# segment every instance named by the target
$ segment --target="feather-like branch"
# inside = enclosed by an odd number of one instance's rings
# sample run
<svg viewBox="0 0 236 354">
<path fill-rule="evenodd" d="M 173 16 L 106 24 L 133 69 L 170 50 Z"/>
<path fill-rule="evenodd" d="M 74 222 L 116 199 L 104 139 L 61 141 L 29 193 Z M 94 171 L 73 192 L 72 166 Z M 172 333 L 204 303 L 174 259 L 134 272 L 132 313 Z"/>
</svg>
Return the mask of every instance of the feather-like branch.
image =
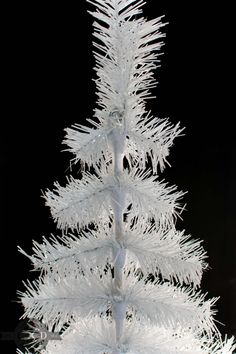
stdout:
<svg viewBox="0 0 236 354">
<path fill-rule="evenodd" d="M 114 264 L 113 251 L 123 248 L 127 250 L 129 259 L 140 267 L 143 273 L 147 274 L 151 273 L 158 276 L 160 272 L 163 278 L 170 280 L 174 279 L 179 282 L 187 284 L 191 283 L 195 286 L 199 286 L 201 279 L 203 270 L 207 268 L 207 264 L 205 263 L 206 253 L 201 245 L 201 241 L 190 239 L 190 235 L 185 235 L 183 230 L 182 232 L 173 230 L 165 231 L 156 229 L 143 221 L 139 220 L 132 226 L 127 222 L 124 226 L 124 242 L 121 244 L 116 241 L 113 229 L 107 225 L 101 225 L 97 230 L 80 231 L 79 237 L 71 234 L 69 236 L 57 237 L 52 236 L 50 242 L 44 237 L 42 245 L 34 240 L 33 247 L 34 254 L 30 256 L 24 252 L 20 247 L 19 250 L 31 260 L 35 269 L 40 269 L 45 272 L 54 272 L 63 275 L 67 273 L 76 272 L 82 268 L 89 269 L 98 266 L 103 270 L 107 263 Z"/>
<path fill-rule="evenodd" d="M 148 272 L 159 275 L 159 273 L 166 279 L 170 280 L 174 279 L 183 284 L 193 283 L 194 286 L 199 286 L 201 281 L 203 270 L 207 268 L 206 257 L 206 253 L 201 245 L 201 241 L 192 239 L 191 240 L 189 235 L 185 235 L 183 231 L 177 231 L 173 228 L 169 230 L 156 229 L 153 225 L 150 227 L 138 219 L 131 229 L 126 231 L 127 235 L 125 241 L 125 246 L 130 252 L 136 256 L 139 262 L 139 265 L 144 274 Z"/>
<path fill-rule="evenodd" d="M 132 209 L 128 212 L 132 216 L 143 216 L 147 218 L 154 218 L 158 224 L 168 227 L 173 224 L 174 218 L 179 214 L 178 211 L 181 207 L 178 201 L 185 193 L 176 191 L 176 186 L 167 186 L 167 183 L 156 181 L 156 176 L 148 176 L 150 171 L 143 172 L 137 169 L 133 168 L 130 174 L 126 169 L 120 178 L 115 178 L 101 170 L 101 177 L 99 178 L 89 173 L 84 173 L 82 180 L 76 180 L 71 177 L 67 186 L 62 188 L 58 183 L 54 183 L 56 188 L 52 191 L 45 192 L 46 205 L 50 207 L 52 215 L 59 228 L 68 230 L 66 228 L 76 229 L 87 225 L 91 222 L 95 222 L 100 219 L 107 220 L 112 211 L 112 203 L 116 202 L 115 197 L 117 193 L 123 193 L 126 197 L 126 208 L 132 204 Z"/>
<path fill-rule="evenodd" d="M 153 172 L 157 174 L 157 166 L 159 165 L 162 171 L 167 163 L 167 157 L 169 154 L 169 150 L 172 145 L 175 138 L 180 135 L 183 130 L 179 128 L 179 123 L 175 126 L 169 123 L 167 119 L 160 119 L 147 116 L 138 121 L 130 116 L 126 124 L 125 130 L 119 127 L 120 134 L 124 134 L 126 138 L 124 153 L 131 167 L 138 162 L 141 169 L 145 169 L 148 157 L 150 157 L 153 168 Z M 96 164 L 100 165 L 103 160 L 111 161 L 111 152 L 109 148 L 109 143 L 110 135 L 117 127 L 110 124 L 106 126 L 99 124 L 97 129 L 91 128 L 77 124 L 66 130 L 67 134 L 64 143 L 69 146 L 67 150 L 73 153 L 76 157 L 71 161 L 76 162 L 80 161 L 82 166 L 86 163 L 89 167 Z M 111 118 L 114 120 L 114 116 Z"/>
<path fill-rule="evenodd" d="M 85 226 L 92 222 L 96 221 L 100 218 L 104 220 L 107 219 L 110 212 L 110 202 L 111 184 L 104 182 L 99 178 L 86 172 L 81 180 L 76 180 L 72 177 L 67 181 L 69 182 L 66 187 L 59 186 L 59 183 L 55 183 L 55 189 L 52 191 L 49 190 L 45 192 L 46 205 L 50 207 L 51 213 L 59 228 L 66 230 L 69 228 L 74 229 Z"/>
<path fill-rule="evenodd" d="M 124 303 L 128 312 L 141 320 L 150 321 L 160 327 L 175 328 L 177 322 L 183 328 L 191 328 L 196 331 L 206 333 L 210 336 L 213 331 L 216 331 L 212 316 L 214 313 L 211 307 L 215 303 L 216 299 L 205 301 L 205 296 L 199 293 L 195 293 L 190 289 L 176 287 L 158 282 L 151 284 L 144 278 L 140 280 L 133 272 L 130 272 L 130 265 L 125 270 L 122 288 L 118 293 L 109 271 L 105 276 L 104 272 L 96 270 L 86 273 L 86 277 L 77 275 L 67 276 L 63 279 L 57 276 L 53 275 L 46 276 L 39 281 L 26 284 L 26 293 L 20 293 L 22 302 L 25 308 L 25 317 L 40 319 L 46 324 L 60 328 L 67 322 L 72 319 L 77 320 L 81 317 L 95 316 L 99 314 L 106 314 L 108 310 L 111 310 L 116 303 Z"/>
<path fill-rule="evenodd" d="M 156 85 L 153 76 L 153 71 L 156 67 L 157 55 L 162 43 L 158 40 L 164 36 L 159 30 L 164 25 L 159 18 L 151 21 L 147 21 L 143 18 L 132 20 L 130 18 L 141 11 L 133 8 L 122 13 L 111 8 L 101 11 L 93 12 L 92 15 L 101 22 L 95 22 L 94 26 L 95 30 L 94 35 L 100 43 L 93 43 L 98 50 L 95 54 L 96 64 L 95 68 L 98 78 L 96 82 L 97 84 L 99 100 L 98 103 L 109 112 L 114 107 L 129 109 L 130 104 L 134 97 L 133 104 L 142 104 L 144 99 L 150 96 L 149 89 Z M 99 53 L 105 53 L 105 56 Z"/>
<path fill-rule="evenodd" d="M 85 163 L 90 167 L 91 166 L 97 164 L 106 157 L 106 160 L 109 161 L 111 156 L 111 152 L 109 151 L 108 140 L 108 136 L 111 129 L 106 128 L 101 125 L 97 125 L 97 129 L 92 128 L 88 127 L 78 124 L 74 124 L 71 128 L 66 128 L 66 139 L 64 140 L 64 144 L 68 145 L 69 149 L 65 149 L 73 153 L 76 157 L 71 161 L 76 163 L 76 162 L 80 161 L 82 165 Z"/>
<path fill-rule="evenodd" d="M 128 138 L 127 147 L 127 158 L 129 161 L 133 159 L 139 163 L 141 169 L 145 169 L 145 164 L 149 156 L 152 164 L 153 169 L 153 173 L 157 173 L 157 166 L 159 165 L 162 172 L 167 162 L 167 158 L 169 154 L 169 150 L 172 145 L 175 138 L 180 135 L 183 130 L 179 128 L 179 123 L 175 126 L 169 123 L 168 119 L 161 119 L 150 117 L 150 121 L 146 118 L 141 119 L 138 123 L 133 126 L 127 133 Z M 131 124 L 133 123 L 131 120 Z"/>
<path fill-rule="evenodd" d="M 108 228 L 103 228 L 101 224 L 98 230 L 87 230 L 89 231 L 81 230 L 79 236 L 79 237 L 72 234 L 66 236 L 58 237 L 52 236 L 50 241 L 44 237 L 42 245 L 35 241 L 33 243 L 33 255 L 29 255 L 19 247 L 19 251 L 30 259 L 35 270 L 40 270 L 44 273 L 57 273 L 63 276 L 69 273 L 75 273 L 82 270 L 90 269 L 94 267 L 98 267 L 104 269 L 108 261 L 112 262 L 112 249 L 118 246 L 112 230 Z"/>
</svg>

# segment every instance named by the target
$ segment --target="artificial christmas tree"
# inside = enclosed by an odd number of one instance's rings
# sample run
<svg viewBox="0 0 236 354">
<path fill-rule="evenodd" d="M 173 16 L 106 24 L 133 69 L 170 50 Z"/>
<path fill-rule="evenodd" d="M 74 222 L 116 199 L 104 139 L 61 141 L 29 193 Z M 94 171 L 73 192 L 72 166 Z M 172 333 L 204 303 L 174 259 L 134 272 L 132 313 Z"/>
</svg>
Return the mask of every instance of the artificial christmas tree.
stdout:
<svg viewBox="0 0 236 354">
<path fill-rule="evenodd" d="M 158 169 L 163 170 L 174 138 L 181 135 L 182 129 L 169 123 L 166 119 L 153 118 L 146 110 L 145 101 L 150 98 L 150 89 L 154 87 L 153 70 L 158 66 L 158 52 L 162 44 L 160 40 L 164 35 L 159 31 L 163 25 L 160 18 L 148 21 L 140 17 L 143 0 L 93 0 L 97 10 L 91 14 L 97 19 L 94 24 L 96 41 L 96 65 L 98 97 L 98 107 L 95 111 L 93 120 L 88 120 L 89 126 L 77 124 L 66 130 L 67 134 L 64 143 L 75 156 L 73 163 L 78 163 L 82 173 L 82 179 L 69 178 L 67 186 L 63 187 L 56 183 L 53 191 L 48 190 L 45 194 L 46 203 L 51 209 L 52 216 L 63 233 L 61 237 L 52 237 L 51 242 L 44 238 L 42 245 L 34 242 L 34 256 L 29 256 L 36 269 L 42 269 L 42 274 L 37 282 L 26 284 L 27 291 L 20 293 L 26 317 L 42 321 L 50 331 L 61 332 L 61 340 L 51 340 L 41 352 L 49 354 L 58 353 L 138 354 L 165 353 L 231 353 L 235 347 L 233 339 L 222 341 L 214 322 L 212 308 L 216 299 L 206 300 L 199 290 L 202 272 L 207 266 L 205 262 L 206 254 L 199 243 L 175 228 L 176 220 L 183 208 L 179 201 L 184 193 L 157 178 Z"/>
</svg>

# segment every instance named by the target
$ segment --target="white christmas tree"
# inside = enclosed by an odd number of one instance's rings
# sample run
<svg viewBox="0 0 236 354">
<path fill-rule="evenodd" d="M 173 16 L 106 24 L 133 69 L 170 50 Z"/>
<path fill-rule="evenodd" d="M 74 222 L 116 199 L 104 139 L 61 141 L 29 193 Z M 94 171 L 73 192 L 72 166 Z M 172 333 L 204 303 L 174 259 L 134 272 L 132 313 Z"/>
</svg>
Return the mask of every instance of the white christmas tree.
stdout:
<svg viewBox="0 0 236 354">
<path fill-rule="evenodd" d="M 94 120 L 88 120 L 88 126 L 77 124 L 66 130 L 67 134 L 64 142 L 74 155 L 73 164 L 78 163 L 82 173 L 82 179 L 69 178 L 67 185 L 63 187 L 56 183 L 54 189 L 45 193 L 46 204 L 51 208 L 51 213 L 59 229 L 63 231 L 61 237 L 44 238 L 42 245 L 34 241 L 33 255 L 29 256 L 35 268 L 42 271 L 38 281 L 25 283 L 26 291 L 19 294 L 25 309 L 25 317 L 41 321 L 50 331 L 61 332 L 61 340 L 51 340 L 41 352 L 47 354 L 183 354 L 231 354 L 235 347 L 234 338 L 222 340 L 213 320 L 215 299 L 207 300 L 199 290 L 203 270 L 207 267 L 205 260 L 206 256 L 200 241 L 192 239 L 181 231 L 175 230 L 176 219 L 183 208 L 179 201 L 184 193 L 158 179 L 157 172 L 165 167 L 172 141 L 183 132 L 178 123 L 175 127 L 166 119 L 155 118 L 146 110 L 145 101 L 150 98 L 150 89 L 155 86 L 153 71 L 158 65 L 158 54 L 162 44 L 160 40 L 164 35 L 160 30 L 164 25 L 159 18 L 148 21 L 141 16 L 144 0 L 94 0 L 89 2 L 96 6 L 94 27 L 96 64 L 98 104 L 94 114 Z"/>
</svg>

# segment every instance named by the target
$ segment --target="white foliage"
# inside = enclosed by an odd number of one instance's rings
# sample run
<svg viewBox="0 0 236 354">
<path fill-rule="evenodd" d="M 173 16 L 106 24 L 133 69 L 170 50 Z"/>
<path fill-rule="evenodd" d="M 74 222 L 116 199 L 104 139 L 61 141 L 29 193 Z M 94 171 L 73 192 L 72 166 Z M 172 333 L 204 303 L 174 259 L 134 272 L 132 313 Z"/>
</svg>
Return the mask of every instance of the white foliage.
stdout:
<svg viewBox="0 0 236 354">
<path fill-rule="evenodd" d="M 159 164 L 161 171 L 164 169 L 166 163 L 168 163 L 166 158 L 167 158 L 169 154 L 169 150 L 173 143 L 175 137 L 179 136 L 183 129 L 180 129 L 178 123 L 175 127 L 166 119 L 160 119 L 148 116 L 143 118 L 133 127 L 127 133 L 128 138 L 127 145 L 127 157 L 128 161 L 133 160 L 138 161 L 141 169 L 145 169 L 145 165 L 148 155 L 151 159 L 151 161 L 153 168 L 153 174 L 157 173 L 157 165 Z"/>
<path fill-rule="evenodd" d="M 75 354 L 111 354 L 115 353 L 120 354 L 194 354 L 232 354 L 235 347 L 233 344 L 233 338 L 223 343 L 216 338 L 214 340 L 214 345 L 207 345 L 207 336 L 201 336 L 197 335 L 190 330 L 178 328 L 174 331 L 168 330 L 162 327 L 153 327 L 152 325 L 134 321 L 131 323 L 127 322 L 124 331 L 121 341 L 121 345 L 117 346 L 114 334 L 114 324 L 108 321 L 93 318 L 85 321 L 81 320 L 79 324 L 73 326 L 65 333 L 61 341 L 50 341 L 47 348 L 42 354 L 62 354 L 66 353 Z"/>
<path fill-rule="evenodd" d="M 75 229 L 85 226 L 99 218 L 103 219 L 109 216 L 110 208 L 110 202 L 111 198 L 110 195 L 111 185 L 105 183 L 97 177 L 86 172 L 81 180 L 76 180 L 72 177 L 67 181 L 69 182 L 66 187 L 61 187 L 59 183 L 55 183 L 55 187 L 53 191 L 48 190 L 45 194 L 46 201 L 46 205 L 50 207 L 52 215 L 59 228 L 68 230 L 68 228 Z"/>
<path fill-rule="evenodd" d="M 125 143 L 124 154 L 129 162 L 130 167 L 138 162 L 141 169 L 144 169 L 148 156 L 150 156 L 154 172 L 156 174 L 158 163 L 162 171 L 167 163 L 167 157 L 169 154 L 169 150 L 173 143 L 174 138 L 179 136 L 183 129 L 179 129 L 179 123 L 175 126 L 169 123 L 167 119 L 160 119 L 146 116 L 137 121 L 137 111 L 132 110 L 125 128 L 120 129 L 120 134 L 124 135 L 126 139 Z M 78 124 L 66 129 L 67 134 L 64 143 L 69 147 L 67 150 L 75 154 L 74 162 L 80 161 L 82 165 L 86 163 L 89 166 L 101 163 L 105 156 L 106 161 L 111 161 L 111 152 L 109 146 L 109 141 L 112 131 L 117 130 L 117 126 L 109 124 L 109 120 L 114 119 L 114 111 L 113 116 L 106 119 L 102 124 L 96 124 L 94 121 L 88 120 L 98 128 L 96 129 L 88 127 Z"/>
<path fill-rule="evenodd" d="M 169 227 L 173 224 L 173 217 L 178 215 L 178 211 L 182 208 L 177 200 L 183 196 L 183 192 L 176 192 L 176 186 L 167 186 L 167 183 L 156 181 L 156 176 L 150 176 L 150 171 L 143 172 L 143 171 L 133 168 L 130 174 L 126 169 L 120 177 L 115 177 L 110 174 L 101 173 L 99 177 L 92 175 L 88 172 L 83 174 L 83 178 L 81 180 L 71 177 L 68 184 L 64 187 L 56 183 L 53 191 L 48 190 L 45 194 L 46 201 L 46 205 L 50 207 L 52 215 L 59 228 L 66 229 L 78 229 L 98 220 L 108 220 L 110 214 L 112 214 L 112 206 L 114 202 L 119 203 L 115 198 L 117 194 L 125 195 L 126 200 L 125 210 L 132 204 L 132 207 L 129 213 L 132 217 L 139 216 L 143 216 L 148 219 L 154 218 L 158 225 Z"/>
<path fill-rule="evenodd" d="M 93 43 L 98 50 L 95 54 L 96 64 L 95 69 L 97 74 L 98 102 L 102 109 L 95 109 L 95 116 L 99 123 L 89 120 L 93 127 L 91 128 L 76 124 L 71 128 L 66 129 L 67 135 L 64 143 L 68 145 L 70 151 L 75 154 L 75 161 L 80 160 L 90 166 L 99 162 L 105 154 L 107 160 L 110 159 L 108 142 L 111 131 L 118 130 L 126 139 L 124 154 L 130 162 L 138 157 L 140 165 L 144 167 L 146 160 L 146 156 L 150 156 L 152 161 L 154 171 L 156 174 L 158 162 L 162 170 L 174 138 L 179 135 L 182 130 L 177 123 L 175 127 L 166 120 L 153 118 L 146 114 L 144 100 L 149 98 L 151 88 L 157 84 L 153 77 L 153 71 L 157 66 L 158 52 L 162 44 L 159 39 L 165 35 L 159 31 L 163 25 L 160 18 L 148 21 L 143 18 L 131 20 L 132 16 L 139 13 L 142 2 L 136 8 L 134 4 L 129 8 L 120 7 L 122 11 L 117 10 L 117 4 L 105 1 L 99 4 L 94 1 L 99 7 L 97 11 L 91 14 L 104 23 L 95 22 L 94 26 L 95 30 L 94 34 L 100 43 Z M 127 3 L 123 6 L 128 7 Z"/>
<path fill-rule="evenodd" d="M 189 327 L 200 332 L 205 332 L 209 334 L 215 329 L 213 320 L 211 307 L 215 303 L 215 299 L 204 301 L 204 296 L 199 293 L 194 293 L 191 289 L 176 287 L 158 282 L 150 283 L 144 278 L 139 280 L 132 271 L 130 272 L 131 267 L 129 265 L 125 270 L 122 289 L 117 292 L 110 271 L 106 274 L 96 269 L 90 272 L 80 275 L 75 276 L 70 274 L 63 278 L 55 275 L 48 275 L 36 282 L 26 284 L 27 291 L 20 294 L 22 302 L 25 308 L 25 317 L 40 319 L 50 327 L 55 326 L 60 329 L 64 324 L 72 319 L 75 321 L 82 317 L 94 316 L 100 314 L 106 314 L 107 310 L 112 310 L 112 306 L 118 302 L 124 303 L 128 312 L 134 315 L 142 321 L 149 320 L 159 326 L 174 328 L 177 324 L 187 328 Z"/>
<path fill-rule="evenodd" d="M 47 272 L 56 272 L 62 275 L 69 273 L 77 272 L 80 268 L 89 269 L 98 266 L 103 270 L 107 263 L 114 264 L 113 250 L 126 249 L 128 252 L 128 258 L 140 268 L 144 274 L 152 273 L 157 275 L 162 274 L 163 278 L 170 280 L 174 279 L 181 283 L 192 283 L 197 287 L 200 283 L 203 269 L 208 266 L 205 262 L 206 254 L 201 245 L 201 241 L 190 239 L 190 235 L 184 235 L 184 232 L 174 230 L 164 231 L 147 224 L 143 221 L 139 220 L 132 226 L 127 222 L 124 226 L 124 240 L 122 244 L 115 240 L 114 230 L 108 224 L 101 225 L 97 230 L 80 231 L 79 237 L 71 234 L 69 236 L 57 237 L 51 236 L 51 242 L 44 237 L 42 245 L 34 241 L 33 249 L 34 253 L 32 256 L 27 255 L 20 247 L 19 250 L 31 260 L 35 269 L 40 269 Z"/>
<path fill-rule="evenodd" d="M 206 255 L 199 240 L 194 240 L 175 228 L 175 221 L 183 209 L 179 201 L 185 193 L 177 192 L 177 188 L 157 179 L 157 165 L 162 172 L 174 139 L 183 132 L 179 124 L 173 125 L 168 120 L 152 117 L 145 107 L 146 100 L 152 97 L 150 91 L 156 84 L 153 73 L 159 64 L 159 56 L 163 38 L 161 17 L 149 21 L 140 16 L 144 0 L 87 0 L 96 7 L 96 11 L 91 13 L 95 19 L 94 28 L 95 64 L 98 105 L 94 112 L 94 120 L 88 119 L 91 127 L 75 124 L 66 130 L 65 144 L 68 150 L 74 154 L 73 162 L 81 162 L 82 179 L 68 178 L 67 186 L 61 186 L 57 181 L 53 190 L 47 190 L 45 194 L 46 205 L 50 207 L 52 216 L 63 235 L 59 237 L 52 236 L 50 240 L 43 238 L 43 243 L 34 242 L 32 257 L 20 248 L 20 252 L 29 257 L 35 269 L 41 270 L 39 280 L 25 283 L 26 290 L 18 293 L 25 310 L 23 317 L 40 320 L 51 331 L 63 330 L 62 340 L 50 340 L 43 354 L 218 354 L 231 354 L 236 347 L 233 338 L 222 340 L 214 322 L 214 311 L 215 298 L 208 300 L 196 289 L 200 284 L 203 270 L 207 268 L 205 261 Z M 152 170 L 147 170 L 147 163 L 151 162 Z M 68 234 L 68 229 L 75 230 L 75 234 Z M 94 168 L 94 173 L 88 172 L 90 166 Z M 124 170 L 124 160 L 128 166 Z M 150 282 L 151 273 L 154 281 Z"/>
<path fill-rule="evenodd" d="M 148 227 L 138 220 L 132 228 L 133 229 L 128 230 L 125 240 L 125 247 L 136 256 L 139 262 L 139 265 L 144 272 L 149 272 L 154 274 L 161 273 L 164 278 L 170 280 L 174 279 L 181 283 L 192 283 L 196 286 L 200 284 L 203 269 L 206 269 L 207 265 L 204 260 L 206 258 L 206 254 L 204 250 L 201 246 L 201 241 L 190 239 L 190 235 L 185 235 L 184 232 L 177 231 L 173 228 L 169 230 L 156 229 L 154 226 Z"/>
<path fill-rule="evenodd" d="M 129 12 L 123 13 L 118 13 L 117 9 L 108 6 L 109 10 L 105 9 L 92 13 L 94 17 L 105 23 L 104 25 L 100 22 L 95 22 L 94 26 L 95 30 L 94 35 L 100 41 L 94 43 L 95 47 L 99 50 L 95 53 L 96 63 L 95 69 L 98 77 L 97 82 L 98 94 L 99 98 L 98 102 L 102 108 L 106 109 L 110 112 L 116 107 L 121 110 L 130 109 L 138 104 L 142 103 L 144 98 L 147 98 L 150 94 L 149 89 L 156 85 L 153 76 L 153 71 L 156 67 L 157 53 L 163 43 L 158 40 L 164 36 L 159 30 L 164 25 L 161 21 L 161 17 L 150 21 L 147 21 L 142 18 L 125 21 L 125 18 L 132 16 Z M 127 107 L 128 101 L 135 96 L 135 100 L 133 100 L 132 105 Z M 109 29 L 106 28 L 108 23 Z"/>
<path fill-rule="evenodd" d="M 91 128 L 80 124 L 75 124 L 70 128 L 66 129 L 67 134 L 64 142 L 69 148 L 65 149 L 75 154 L 75 162 L 81 160 L 82 163 L 87 162 L 85 163 L 89 166 L 96 164 L 106 156 L 107 162 L 111 157 L 111 153 L 109 150 L 108 141 L 108 137 L 110 133 L 111 129 L 104 128 L 101 124 L 99 125 L 91 121 L 98 129 Z"/>
<path fill-rule="evenodd" d="M 106 229 L 101 226 L 98 230 L 80 231 L 80 238 L 74 235 L 59 237 L 52 236 L 50 241 L 44 237 L 42 245 L 35 241 L 33 243 L 33 248 L 34 254 L 31 256 L 27 254 L 19 247 L 19 251 L 28 257 L 31 261 L 35 270 L 41 270 L 44 272 L 57 273 L 63 276 L 68 273 L 75 273 L 84 269 L 89 269 L 98 266 L 104 270 L 108 260 L 112 261 L 111 254 L 113 247 L 117 246 L 117 242 L 111 236 Z"/>
</svg>

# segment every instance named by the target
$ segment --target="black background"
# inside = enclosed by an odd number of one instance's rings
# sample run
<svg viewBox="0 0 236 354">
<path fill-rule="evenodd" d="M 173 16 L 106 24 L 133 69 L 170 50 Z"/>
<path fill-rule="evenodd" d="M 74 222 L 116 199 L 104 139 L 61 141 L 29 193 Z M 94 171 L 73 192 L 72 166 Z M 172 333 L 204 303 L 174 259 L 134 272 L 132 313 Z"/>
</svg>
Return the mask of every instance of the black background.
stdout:
<svg viewBox="0 0 236 354">
<path fill-rule="evenodd" d="M 92 7 L 83 0 L 71 3 L 53 3 L 33 2 L 29 4 L 18 2 L 2 8 L 3 26 L 2 52 L 4 57 L 3 74 L 3 114 L 1 124 L 1 277 L 2 292 L 0 332 L 14 330 L 22 311 L 21 305 L 16 303 L 16 289 L 23 290 L 22 279 L 33 279 L 36 275 L 30 271 L 30 262 L 16 251 L 17 244 L 30 253 L 33 239 L 38 240 L 56 230 L 41 196 L 44 189 L 51 188 L 55 179 L 63 183 L 69 167 L 70 154 L 62 152 L 63 129 L 75 122 L 83 122 L 85 118 L 92 117 L 96 99 L 95 92 L 92 49 L 92 18 L 85 10 Z M 204 1 L 175 4 L 177 2 L 149 0 L 144 9 L 145 17 L 152 18 L 165 14 L 165 21 L 169 23 L 164 29 L 167 35 L 163 49 L 162 67 L 154 73 L 159 83 L 153 93 L 158 97 L 147 104 L 155 116 L 168 117 L 174 123 L 180 122 L 186 128 L 184 137 L 176 139 L 169 158 L 172 167 L 166 169 L 161 177 L 189 193 L 183 199 L 188 205 L 178 226 L 195 237 L 204 240 L 203 244 L 208 254 L 210 269 L 203 276 L 202 289 L 211 296 L 220 296 L 217 306 L 218 312 L 216 319 L 226 325 L 218 327 L 222 333 L 236 334 L 236 280 L 235 163 L 236 157 L 233 101 L 231 84 L 233 74 L 231 65 L 233 24 L 231 19 L 232 9 L 228 5 L 214 2 L 206 8 Z M 8 352 L 14 352 L 14 344 L 10 342 Z"/>
</svg>

